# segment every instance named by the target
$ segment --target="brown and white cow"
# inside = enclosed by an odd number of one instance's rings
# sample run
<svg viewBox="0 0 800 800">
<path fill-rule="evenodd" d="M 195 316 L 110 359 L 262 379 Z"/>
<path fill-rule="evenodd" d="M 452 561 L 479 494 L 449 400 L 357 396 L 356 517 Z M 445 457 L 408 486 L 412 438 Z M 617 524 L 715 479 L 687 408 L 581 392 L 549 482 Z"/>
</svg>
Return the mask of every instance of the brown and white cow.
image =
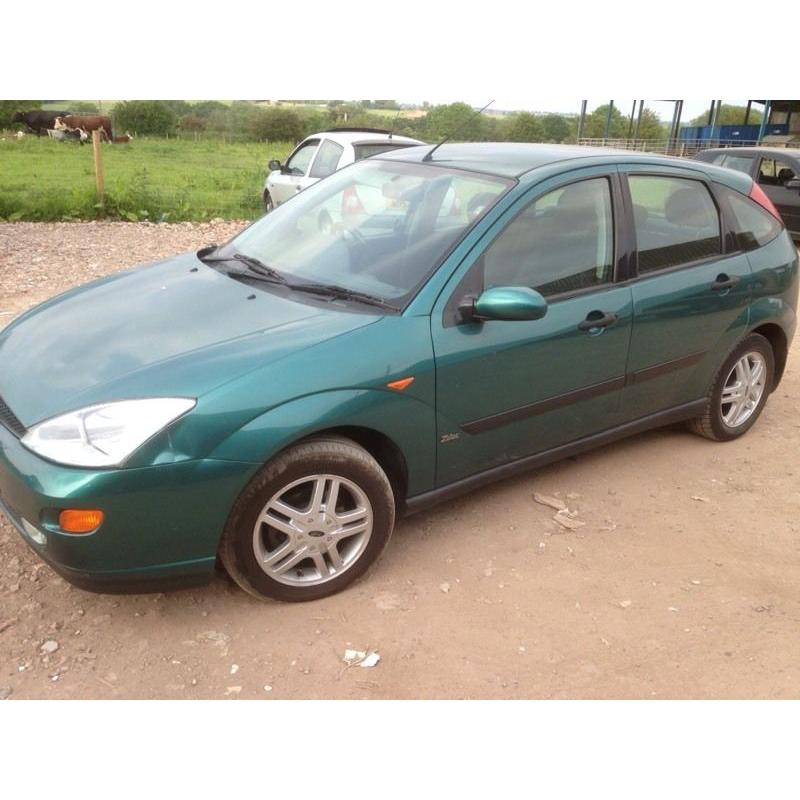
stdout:
<svg viewBox="0 0 800 800">
<path fill-rule="evenodd" d="M 111 141 L 113 138 L 111 118 L 107 116 L 93 115 L 67 115 L 67 116 L 56 118 L 54 126 L 55 130 L 63 130 L 72 131 L 77 130 L 90 131 L 97 130 L 101 131 L 101 138 L 105 137 L 106 141 Z"/>
</svg>

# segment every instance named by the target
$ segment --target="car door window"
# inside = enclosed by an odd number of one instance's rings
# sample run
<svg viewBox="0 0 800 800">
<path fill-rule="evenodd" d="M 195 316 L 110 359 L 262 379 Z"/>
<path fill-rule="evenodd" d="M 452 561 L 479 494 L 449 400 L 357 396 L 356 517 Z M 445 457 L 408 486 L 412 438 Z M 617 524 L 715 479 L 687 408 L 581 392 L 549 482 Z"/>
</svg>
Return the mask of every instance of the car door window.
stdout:
<svg viewBox="0 0 800 800">
<path fill-rule="evenodd" d="M 344 148 L 340 145 L 330 140 L 325 139 L 321 145 L 310 173 L 310 177 L 315 178 L 324 178 L 333 173 L 337 168 Z"/>
<path fill-rule="evenodd" d="M 720 160 L 714 162 L 728 168 L 745 173 L 750 175 L 753 164 L 754 158 L 750 156 L 723 154 Z"/>
<path fill-rule="evenodd" d="M 742 250 L 749 251 L 764 245 L 776 237 L 781 232 L 781 226 L 773 215 L 767 212 L 757 204 L 740 193 L 726 187 L 719 186 L 718 191 L 726 200 L 731 212 L 731 227 L 736 238 L 737 247 Z"/>
<path fill-rule="evenodd" d="M 760 162 L 758 181 L 761 185 L 776 186 L 781 186 L 795 177 L 795 172 L 793 168 L 786 163 L 776 159 L 765 159 Z"/>
<path fill-rule="evenodd" d="M 700 181 L 666 176 L 630 175 L 629 183 L 634 213 L 634 224 L 637 244 L 639 273 L 644 274 L 706 259 L 722 253 L 721 231 L 719 213 L 707 187 Z"/>
<path fill-rule="evenodd" d="M 298 176 L 304 176 L 308 171 L 309 166 L 319 143 L 319 140 L 310 140 L 299 147 L 292 155 L 287 162 L 286 167 L 286 172 L 291 175 Z"/>
<path fill-rule="evenodd" d="M 593 178 L 561 187 L 542 196 L 531 203 L 516 217 L 489 247 L 483 257 L 484 287 L 499 286 L 525 286 L 536 289 L 546 297 L 577 291 L 610 283 L 613 271 L 613 221 L 610 187 L 608 178 Z"/>
</svg>

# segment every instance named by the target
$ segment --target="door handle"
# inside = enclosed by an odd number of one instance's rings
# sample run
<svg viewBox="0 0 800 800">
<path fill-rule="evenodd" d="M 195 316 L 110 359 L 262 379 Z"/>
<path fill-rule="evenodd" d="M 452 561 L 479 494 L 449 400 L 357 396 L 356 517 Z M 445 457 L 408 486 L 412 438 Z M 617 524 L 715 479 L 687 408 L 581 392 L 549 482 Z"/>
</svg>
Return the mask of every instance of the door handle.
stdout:
<svg viewBox="0 0 800 800">
<path fill-rule="evenodd" d="M 299 192 L 301 191 L 303 187 L 299 185 L 296 186 L 296 191 Z"/>
<path fill-rule="evenodd" d="M 598 328 L 604 328 L 613 325 L 619 317 L 614 313 L 598 311 L 591 311 L 583 321 L 578 324 L 578 329 L 582 331 L 586 331 Z"/>
<path fill-rule="evenodd" d="M 740 277 L 736 276 L 729 276 L 722 272 L 711 285 L 711 290 L 716 291 L 728 289 L 735 287 L 740 281 Z"/>
</svg>

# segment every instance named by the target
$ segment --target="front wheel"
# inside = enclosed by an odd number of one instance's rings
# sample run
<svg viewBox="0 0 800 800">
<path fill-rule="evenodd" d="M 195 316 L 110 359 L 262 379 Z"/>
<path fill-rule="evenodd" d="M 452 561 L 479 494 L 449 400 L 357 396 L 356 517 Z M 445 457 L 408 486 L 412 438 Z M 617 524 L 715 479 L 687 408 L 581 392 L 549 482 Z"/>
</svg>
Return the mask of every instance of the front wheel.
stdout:
<svg viewBox="0 0 800 800">
<path fill-rule="evenodd" d="M 255 476 L 234 505 L 221 540 L 219 555 L 228 573 L 244 589 L 257 597 L 291 601 L 313 600 L 338 592 L 361 576 L 377 559 L 388 542 L 394 525 L 395 503 L 390 481 L 370 453 L 344 437 L 310 439 L 289 449 L 270 462 Z"/>
<path fill-rule="evenodd" d="M 263 202 L 265 213 L 270 213 L 275 208 L 273 200 L 269 191 L 265 190 L 263 194 Z"/>
<path fill-rule="evenodd" d="M 762 412 L 772 386 L 774 374 L 774 355 L 769 340 L 758 334 L 750 334 L 738 345 L 725 361 L 716 376 L 703 416 L 690 423 L 692 430 L 702 436 L 717 441 L 728 441 L 739 437 L 752 427 L 758 417 Z"/>
</svg>

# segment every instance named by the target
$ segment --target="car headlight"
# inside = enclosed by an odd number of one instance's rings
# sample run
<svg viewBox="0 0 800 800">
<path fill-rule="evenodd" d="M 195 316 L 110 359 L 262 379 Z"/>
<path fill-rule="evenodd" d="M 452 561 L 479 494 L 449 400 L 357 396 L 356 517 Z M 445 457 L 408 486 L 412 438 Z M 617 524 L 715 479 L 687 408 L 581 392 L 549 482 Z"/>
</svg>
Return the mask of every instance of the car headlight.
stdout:
<svg viewBox="0 0 800 800">
<path fill-rule="evenodd" d="M 188 398 L 149 398 L 134 400 L 128 400 L 95 405 L 46 420 L 30 428 L 21 440 L 24 445 L 37 454 L 61 464 L 85 467 L 104 467 L 117 466 L 145 442 L 173 421 L 195 406 L 196 400 Z"/>
</svg>

